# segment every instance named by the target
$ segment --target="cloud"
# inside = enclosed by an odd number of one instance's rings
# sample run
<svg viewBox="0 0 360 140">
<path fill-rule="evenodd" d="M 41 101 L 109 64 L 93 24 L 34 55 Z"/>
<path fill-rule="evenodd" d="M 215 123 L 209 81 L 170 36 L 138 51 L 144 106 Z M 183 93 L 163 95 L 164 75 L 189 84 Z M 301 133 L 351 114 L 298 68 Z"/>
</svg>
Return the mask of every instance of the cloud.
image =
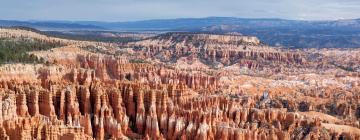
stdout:
<svg viewBox="0 0 360 140">
<path fill-rule="evenodd" d="M 360 1 L 356 0 L 267 0 L 259 0 L 255 1 L 241 0 L 164 0 L 75 0 L 63 0 L 59 1 L 47 0 L 2 0 L 0 7 L 0 17 L 3 19 L 13 19 L 26 20 L 30 19 L 45 20 L 92 20 L 115 21 L 141 20 L 150 19 L 196 17 L 221 16 L 228 16 L 254 18 L 274 18 L 297 19 L 324 20 L 323 19 L 358 18 L 360 12 Z"/>
</svg>

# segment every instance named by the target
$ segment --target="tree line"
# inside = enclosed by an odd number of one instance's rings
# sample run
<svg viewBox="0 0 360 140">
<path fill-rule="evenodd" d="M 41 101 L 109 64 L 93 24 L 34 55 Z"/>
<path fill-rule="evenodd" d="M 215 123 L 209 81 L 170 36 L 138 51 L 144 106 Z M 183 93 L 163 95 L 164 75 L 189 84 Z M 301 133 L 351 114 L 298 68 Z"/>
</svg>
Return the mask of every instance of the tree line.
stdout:
<svg viewBox="0 0 360 140">
<path fill-rule="evenodd" d="M 1 64 L 12 63 L 39 63 L 43 62 L 43 60 L 34 55 L 27 53 L 31 51 L 36 51 L 49 50 L 56 47 L 60 47 L 62 43 L 58 42 L 49 42 L 35 39 L 27 38 L 0 38 L 0 66 Z"/>
</svg>

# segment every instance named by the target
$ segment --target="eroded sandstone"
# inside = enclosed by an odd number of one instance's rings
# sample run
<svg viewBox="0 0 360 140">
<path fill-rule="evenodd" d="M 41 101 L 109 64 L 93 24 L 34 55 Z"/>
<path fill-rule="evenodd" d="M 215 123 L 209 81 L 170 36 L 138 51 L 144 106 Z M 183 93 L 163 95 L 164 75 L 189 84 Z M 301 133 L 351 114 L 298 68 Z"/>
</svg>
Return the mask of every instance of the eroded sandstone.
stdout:
<svg viewBox="0 0 360 140">
<path fill-rule="evenodd" d="M 66 46 L 48 51 L 30 52 L 46 60 L 48 64 L 8 64 L 0 66 L 0 139 L 171 139 L 230 139 L 262 139 L 360 139 L 359 129 L 360 107 L 359 101 L 360 85 L 359 75 L 355 69 L 360 67 L 344 57 L 340 57 L 345 61 L 335 61 L 336 57 L 341 56 L 341 51 L 332 50 L 324 51 L 318 58 L 308 50 L 285 50 L 268 47 L 255 38 L 235 35 L 222 35 L 172 33 L 126 44 L 117 48 L 112 46 L 102 47 L 101 51 L 96 53 L 91 49 L 91 45 L 100 45 L 92 42 L 87 43 L 68 40 L 64 40 Z M 26 31 L 0 30 L 4 36 L 17 36 L 22 35 L 49 40 L 58 40 Z M 358 54 L 352 54 L 355 63 L 359 60 Z M 349 66 L 353 69 L 345 69 L 340 66 Z M 185 63 L 180 68 L 175 65 Z M 133 61 L 141 58 L 146 61 Z M 128 54 L 120 53 L 126 49 Z M 115 50 L 115 52 L 101 53 Z"/>
</svg>

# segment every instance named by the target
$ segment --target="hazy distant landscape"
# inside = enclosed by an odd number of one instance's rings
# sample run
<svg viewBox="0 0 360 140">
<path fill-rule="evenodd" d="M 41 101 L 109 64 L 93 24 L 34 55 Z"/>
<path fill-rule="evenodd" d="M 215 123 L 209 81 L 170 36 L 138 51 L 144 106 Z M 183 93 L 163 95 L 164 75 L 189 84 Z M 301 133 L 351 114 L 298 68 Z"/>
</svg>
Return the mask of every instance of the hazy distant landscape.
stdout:
<svg viewBox="0 0 360 140">
<path fill-rule="evenodd" d="M 89 21 L 22 21 L 0 20 L 0 26 L 23 26 L 32 27 L 40 30 L 49 31 L 57 31 L 66 34 L 65 30 L 74 32 L 83 30 L 98 31 L 138 32 L 151 32 L 160 33 L 172 31 L 191 32 L 225 33 L 232 33 L 236 32 L 245 35 L 250 35 L 259 37 L 263 42 L 275 46 L 281 46 L 293 48 L 356 48 L 360 47 L 360 19 L 348 20 L 320 21 L 306 21 L 294 20 L 272 19 L 251 19 L 224 17 L 211 17 L 207 18 L 192 18 L 174 19 L 152 20 L 125 22 L 111 22 Z"/>
</svg>

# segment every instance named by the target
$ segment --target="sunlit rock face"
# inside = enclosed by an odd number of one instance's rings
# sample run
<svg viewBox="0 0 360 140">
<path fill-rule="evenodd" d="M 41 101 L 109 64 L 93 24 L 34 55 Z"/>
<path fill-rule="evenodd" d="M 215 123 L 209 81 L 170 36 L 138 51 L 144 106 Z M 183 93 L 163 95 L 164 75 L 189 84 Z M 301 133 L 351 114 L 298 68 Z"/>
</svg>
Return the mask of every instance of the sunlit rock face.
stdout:
<svg viewBox="0 0 360 140">
<path fill-rule="evenodd" d="M 253 59 L 261 61 L 267 60 L 275 62 L 294 63 L 305 63 L 302 58 L 301 54 L 294 52 L 284 52 L 267 46 L 263 44 L 255 37 L 244 36 L 234 35 L 220 35 L 204 34 L 182 33 L 169 33 L 158 37 L 155 37 L 145 40 L 128 44 L 128 45 L 142 48 L 145 56 L 154 56 L 158 58 L 163 61 L 170 61 L 177 58 L 185 56 L 197 57 L 209 64 L 213 64 L 213 65 L 217 62 L 221 63 L 224 65 L 230 65 L 236 63 L 242 59 Z"/>
<path fill-rule="evenodd" d="M 326 49 L 322 50 L 285 50 L 264 45 L 257 38 L 244 36 L 183 33 L 171 33 L 121 45 L 64 40 L 66 46 L 46 51 L 30 52 L 46 60 L 47 64 L 8 64 L 0 66 L 0 139 L 82 139 L 190 139 L 209 140 L 226 139 L 230 140 L 249 139 L 265 140 L 272 139 L 360 139 L 360 106 L 359 102 L 360 78 L 358 71 L 360 58 L 359 53 L 351 53 L 347 50 Z M 24 35 L 34 38 L 45 38 L 49 41 L 60 39 L 43 36 L 28 31 L 14 30 L 0 30 L 2 36 L 17 36 Z"/>
</svg>

